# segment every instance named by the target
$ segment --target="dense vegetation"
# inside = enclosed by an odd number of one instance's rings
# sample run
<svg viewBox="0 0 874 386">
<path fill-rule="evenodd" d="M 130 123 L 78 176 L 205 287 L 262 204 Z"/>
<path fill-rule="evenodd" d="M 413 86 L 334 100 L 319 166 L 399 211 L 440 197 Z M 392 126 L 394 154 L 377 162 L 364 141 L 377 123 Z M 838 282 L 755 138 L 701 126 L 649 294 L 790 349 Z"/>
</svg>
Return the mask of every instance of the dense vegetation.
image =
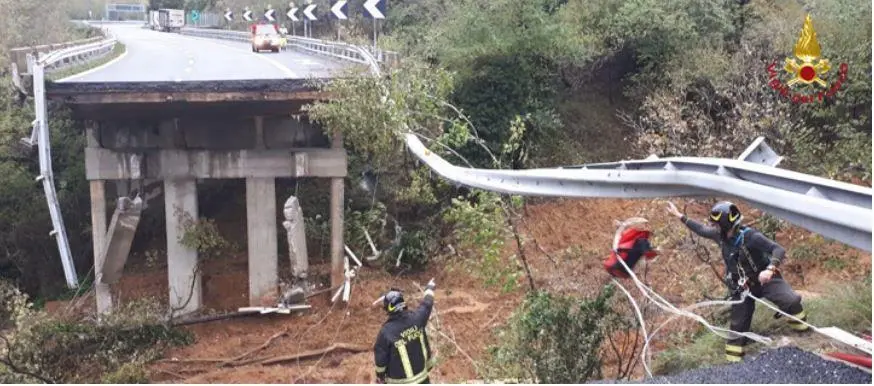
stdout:
<svg viewBox="0 0 874 386">
<path fill-rule="evenodd" d="M 400 134 L 414 132 L 432 149 L 453 162 L 485 167 L 524 168 L 657 155 L 702 155 L 736 157 L 753 138 L 762 135 L 786 158 L 784 166 L 821 176 L 871 184 L 871 3 L 863 0 L 818 1 L 576 0 L 494 0 L 391 0 L 388 20 L 380 24 L 380 46 L 401 52 L 406 60 L 385 78 L 353 77 L 327 86 L 339 99 L 310 107 L 312 117 L 344 133 L 351 160 L 347 194 L 347 243 L 356 250 L 367 250 L 366 228 L 393 265 L 401 252 L 406 269 L 420 268 L 449 248 L 489 283 L 511 288 L 522 282 L 526 264 L 521 254 L 508 263 L 503 256 L 504 244 L 515 232 L 522 200 L 454 187 L 434 177 L 405 153 Z M 0 274 L 34 297 L 58 296 L 64 288 L 43 194 L 32 178 L 38 173 L 37 158 L 16 144 L 31 131 L 32 106 L 8 86 L 9 48 L 30 44 L 58 42 L 84 36 L 64 20 L 84 17 L 90 4 L 99 18 L 103 1 L 63 0 L 51 8 L 34 1 L 0 0 L 0 156 Z M 78 272 L 85 273 L 92 267 L 87 185 L 83 177 L 82 125 L 53 105 L 51 129 L 56 182 Z M 835 82 L 839 63 L 848 63 L 847 79 L 834 97 L 821 103 L 793 104 L 768 87 L 767 65 L 791 56 L 807 11 L 812 15 L 823 56 L 833 64 L 825 79 Z M 558 319 L 588 333 L 600 327 L 570 313 L 606 309 L 604 297 L 580 303 L 538 294 L 520 311 L 514 333 L 518 347 L 594 347 L 594 342 L 537 340 L 532 331 L 553 326 Z M 34 347 L 44 347 L 44 335 L 26 335 L 36 330 L 61 339 L 91 327 L 56 323 L 43 330 L 28 329 L 15 336 L 31 351 L 14 354 L 37 356 L 23 371 L 46 374 L 50 352 L 33 353 Z M 152 0 L 149 6 L 212 10 L 279 7 L 279 2 L 231 0 Z M 534 377 L 567 368 L 597 376 L 594 363 L 553 363 L 532 353 Z M 326 235 L 327 206 L 311 202 L 316 209 L 307 213 L 308 232 L 316 238 Z M 341 27 L 350 41 L 368 41 L 371 21 L 356 15 Z M 179 340 L 160 328 L 152 328 L 155 314 L 139 325 L 147 342 Z M 117 369 L 121 362 L 106 363 L 104 357 L 83 355 L 101 368 Z M 334 22 L 319 25 L 316 36 L 333 36 Z M 116 334 L 87 348 L 118 345 Z M 553 321 L 531 319 L 530 309 L 555 317 Z M 16 293 L 16 313 L 32 312 Z M 0 329 L 14 327 L 3 320 L 19 320 L 0 313 Z M 49 375 L 56 381 L 77 381 L 62 374 Z M 360 9 L 361 0 L 350 2 L 350 9 Z M 505 360 L 519 354 L 502 352 Z"/>
</svg>

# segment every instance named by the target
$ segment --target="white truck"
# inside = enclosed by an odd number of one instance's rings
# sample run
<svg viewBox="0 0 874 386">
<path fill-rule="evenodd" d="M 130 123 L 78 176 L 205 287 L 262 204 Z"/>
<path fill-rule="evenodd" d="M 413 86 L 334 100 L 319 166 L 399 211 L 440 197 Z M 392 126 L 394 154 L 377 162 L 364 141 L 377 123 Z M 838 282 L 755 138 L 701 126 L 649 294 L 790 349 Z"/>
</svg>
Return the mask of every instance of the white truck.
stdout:
<svg viewBox="0 0 874 386">
<path fill-rule="evenodd" d="M 159 30 L 166 32 L 179 32 L 181 28 L 185 26 L 185 11 L 178 9 L 158 9 L 158 22 Z"/>
<path fill-rule="evenodd" d="M 149 13 L 148 25 L 151 30 L 157 30 L 160 28 L 159 17 L 159 12 L 156 10 L 150 10 Z"/>
</svg>

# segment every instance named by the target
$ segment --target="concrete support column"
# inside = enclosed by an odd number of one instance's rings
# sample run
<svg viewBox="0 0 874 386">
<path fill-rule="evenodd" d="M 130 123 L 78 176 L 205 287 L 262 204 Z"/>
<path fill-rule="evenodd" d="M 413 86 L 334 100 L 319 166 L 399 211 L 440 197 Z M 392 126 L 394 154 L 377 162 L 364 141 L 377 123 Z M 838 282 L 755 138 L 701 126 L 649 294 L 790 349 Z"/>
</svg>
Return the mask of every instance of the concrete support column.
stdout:
<svg viewBox="0 0 874 386">
<path fill-rule="evenodd" d="M 111 311 L 112 307 L 112 298 L 109 284 L 102 284 L 101 279 L 103 274 L 104 254 L 102 253 L 107 243 L 107 220 L 105 186 L 105 182 L 101 180 L 90 181 L 91 214 L 92 226 L 92 235 L 94 259 L 95 281 L 94 286 L 95 290 L 96 304 L 98 315 L 105 314 Z"/>
<path fill-rule="evenodd" d="M 330 209 L 331 223 L 331 287 L 336 288 L 343 284 L 344 280 L 344 266 L 343 262 L 344 256 L 344 178 L 331 178 L 331 185 Z M 343 139 L 341 133 L 335 132 L 332 141 L 331 147 L 337 149 L 343 149 Z M 332 296 L 334 291 L 328 291 L 328 297 Z"/>
<path fill-rule="evenodd" d="M 197 251 L 183 246 L 179 241 L 184 231 L 182 220 L 184 219 L 183 214 L 187 214 L 191 219 L 198 220 L 198 206 L 196 180 L 191 179 L 164 180 L 165 211 L 166 222 L 168 270 L 169 288 L 169 304 L 175 311 L 176 315 L 181 315 L 196 311 L 201 307 L 202 299 L 201 273 L 198 267 L 198 258 Z"/>
<path fill-rule="evenodd" d="M 94 258 L 95 287 L 96 306 L 98 315 L 110 312 L 112 308 L 112 298 L 109 284 L 100 284 L 104 257 L 102 252 L 107 243 L 107 221 L 105 185 L 105 181 L 101 180 L 90 181 L 91 216 L 92 224 L 92 242 Z M 93 121 L 86 121 L 86 147 L 99 148 L 100 143 L 98 122 Z"/>
<path fill-rule="evenodd" d="M 277 240 L 275 178 L 246 178 L 247 225 L 249 284 L 249 300 L 250 306 L 275 306 L 277 299 L 278 271 L 278 247 Z"/>
</svg>

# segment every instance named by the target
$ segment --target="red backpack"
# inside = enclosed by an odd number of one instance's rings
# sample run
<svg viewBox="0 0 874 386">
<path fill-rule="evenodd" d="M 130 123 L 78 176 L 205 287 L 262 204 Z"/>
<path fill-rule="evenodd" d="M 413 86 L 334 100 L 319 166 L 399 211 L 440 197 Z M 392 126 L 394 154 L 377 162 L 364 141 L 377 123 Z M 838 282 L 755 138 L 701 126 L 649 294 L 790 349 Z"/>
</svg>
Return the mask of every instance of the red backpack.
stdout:
<svg viewBox="0 0 874 386">
<path fill-rule="evenodd" d="M 605 268 L 608 273 L 615 277 L 624 278 L 630 278 L 629 274 L 618 260 L 621 258 L 632 271 L 642 256 L 648 261 L 654 259 L 659 253 L 651 247 L 649 240 L 652 232 L 635 228 L 628 228 L 620 227 L 618 237 L 618 239 L 614 239 L 614 247 L 609 256 L 603 263 Z"/>
</svg>

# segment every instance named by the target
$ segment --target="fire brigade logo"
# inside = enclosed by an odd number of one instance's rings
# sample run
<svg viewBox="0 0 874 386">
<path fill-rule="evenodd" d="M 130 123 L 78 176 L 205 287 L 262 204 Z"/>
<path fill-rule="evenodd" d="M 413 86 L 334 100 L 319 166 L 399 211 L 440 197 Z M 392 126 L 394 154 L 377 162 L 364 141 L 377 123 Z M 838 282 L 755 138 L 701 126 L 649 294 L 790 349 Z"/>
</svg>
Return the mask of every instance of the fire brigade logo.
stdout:
<svg viewBox="0 0 874 386">
<path fill-rule="evenodd" d="M 832 97 L 841 87 L 846 78 L 848 67 L 846 63 L 840 64 L 836 82 L 830 85 L 826 79 L 832 67 L 828 59 L 822 58 L 821 51 L 811 17 L 808 13 L 799 38 L 794 48 L 794 58 L 786 58 L 783 69 L 790 78 L 784 85 L 779 78 L 776 61 L 768 66 L 769 79 L 769 86 L 785 97 L 796 103 L 806 103 L 819 102 L 828 97 Z"/>
</svg>

